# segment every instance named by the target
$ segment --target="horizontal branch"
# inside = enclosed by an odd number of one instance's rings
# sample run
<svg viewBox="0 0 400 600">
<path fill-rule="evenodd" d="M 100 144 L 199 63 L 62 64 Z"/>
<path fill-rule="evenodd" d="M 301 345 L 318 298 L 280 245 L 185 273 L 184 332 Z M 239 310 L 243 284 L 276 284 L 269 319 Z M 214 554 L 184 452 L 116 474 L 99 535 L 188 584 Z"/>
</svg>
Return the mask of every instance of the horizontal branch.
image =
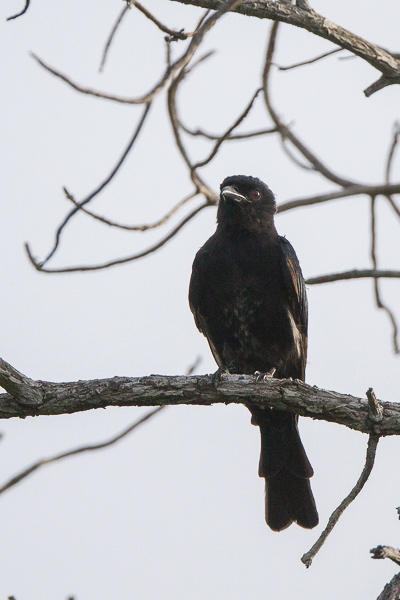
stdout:
<svg viewBox="0 0 400 600">
<path fill-rule="evenodd" d="M 400 550 L 392 547 L 379 545 L 375 548 L 371 549 L 370 552 L 372 554 L 371 558 L 376 559 L 381 559 L 388 558 L 394 562 L 398 565 L 400 565 Z"/>
<path fill-rule="evenodd" d="M 380 278 L 400 278 L 400 271 L 388 270 L 366 269 L 359 270 L 359 268 L 347 271 L 319 276 L 307 279 L 306 282 L 309 285 L 321 284 L 338 281 L 365 278 L 379 279 Z"/>
<path fill-rule="evenodd" d="M 366 195 L 370 197 L 381 195 L 386 196 L 400 193 L 400 183 L 396 183 L 392 184 L 370 185 L 362 185 L 358 184 L 325 194 L 291 200 L 278 205 L 277 209 L 278 213 L 284 212 L 296 208 L 327 202 L 327 201 L 359 195 Z"/>
<path fill-rule="evenodd" d="M 395 83 L 400 83 L 400 61 L 388 51 L 375 45 L 330 21 L 313 10 L 307 10 L 291 4 L 282 2 L 275 2 L 268 0 L 244 0 L 241 4 L 231 10 L 248 16 L 279 21 L 305 29 L 313 34 L 328 40 L 349 51 L 366 61 L 382 73 L 381 79 L 366 90 L 366 95 L 370 95 L 385 86 Z M 222 0 L 174 0 L 183 3 L 210 9 L 217 9 L 222 5 Z"/>
<path fill-rule="evenodd" d="M 61 383 L 34 381 L 22 375 L 21 394 L 14 376 L 15 369 L 2 360 L 2 385 L 8 393 L 0 395 L 0 418 L 65 414 L 110 406 L 119 406 L 210 405 L 217 403 L 268 406 L 297 413 L 303 416 L 338 423 L 362 432 L 383 435 L 400 435 L 400 404 L 387 402 L 382 403 L 383 417 L 378 423 L 371 417 L 367 400 L 317 388 L 296 380 L 284 380 L 272 379 L 258 384 L 256 376 L 242 375 L 228 375 L 217 383 L 213 375 L 191 376 L 168 376 L 154 375 L 136 378 L 118 377 L 107 379 Z M 26 394 L 26 386 L 35 390 L 35 394 L 30 397 Z"/>
</svg>

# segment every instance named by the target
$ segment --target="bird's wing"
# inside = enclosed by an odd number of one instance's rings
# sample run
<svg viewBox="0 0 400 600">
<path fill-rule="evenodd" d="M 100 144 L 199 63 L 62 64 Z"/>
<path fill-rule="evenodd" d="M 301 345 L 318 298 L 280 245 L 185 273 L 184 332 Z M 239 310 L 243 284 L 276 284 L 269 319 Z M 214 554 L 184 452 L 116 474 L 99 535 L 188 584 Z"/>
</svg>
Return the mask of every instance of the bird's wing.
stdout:
<svg viewBox="0 0 400 600">
<path fill-rule="evenodd" d="M 289 241 L 285 237 L 280 237 L 281 246 L 283 253 L 282 272 L 285 286 L 288 293 L 289 309 L 301 337 L 301 349 L 303 368 L 305 371 L 305 366 L 307 350 L 308 306 L 306 292 L 305 283 L 299 262 L 295 252 Z"/>
<path fill-rule="evenodd" d="M 212 339 L 205 314 L 207 311 L 207 300 L 205 297 L 205 291 L 207 288 L 207 276 L 205 271 L 207 266 L 207 254 L 203 247 L 197 254 L 193 263 L 192 272 L 189 289 L 189 305 L 194 317 L 197 328 L 207 338 L 211 351 L 216 362 L 219 366 L 223 366 L 223 361 L 216 348 L 215 344 Z"/>
</svg>

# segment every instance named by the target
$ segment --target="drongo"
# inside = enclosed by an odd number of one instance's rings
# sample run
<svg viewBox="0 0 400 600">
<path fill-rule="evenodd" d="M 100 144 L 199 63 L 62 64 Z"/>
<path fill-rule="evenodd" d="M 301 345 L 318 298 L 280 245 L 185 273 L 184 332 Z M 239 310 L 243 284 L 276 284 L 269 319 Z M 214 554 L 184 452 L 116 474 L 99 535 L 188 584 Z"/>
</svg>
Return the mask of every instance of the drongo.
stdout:
<svg viewBox="0 0 400 600">
<path fill-rule="evenodd" d="M 305 379 L 308 311 L 305 284 L 295 251 L 287 239 L 278 235 L 274 222 L 276 207 L 274 195 L 267 185 L 257 178 L 239 175 L 226 178 L 221 185 L 216 231 L 198 252 L 194 260 L 189 292 L 189 302 L 198 328 L 206 337 L 220 371 L 226 369 L 231 373 L 246 374 L 260 373 L 281 378 Z M 259 474 L 266 482 L 265 519 L 270 528 L 280 532 L 294 522 L 305 528 L 312 528 L 318 524 L 318 516 L 309 480 L 314 473 L 300 439 L 297 426 L 298 416 L 289 412 L 249 405 L 252 416 L 252 423 L 260 427 L 261 447 Z"/>
</svg>

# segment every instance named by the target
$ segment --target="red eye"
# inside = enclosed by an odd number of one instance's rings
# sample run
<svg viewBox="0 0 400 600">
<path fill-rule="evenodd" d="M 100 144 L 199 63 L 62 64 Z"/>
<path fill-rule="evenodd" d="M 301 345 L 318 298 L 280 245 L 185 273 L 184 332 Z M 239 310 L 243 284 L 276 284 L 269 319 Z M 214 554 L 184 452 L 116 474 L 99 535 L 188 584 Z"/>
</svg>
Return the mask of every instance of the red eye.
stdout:
<svg viewBox="0 0 400 600">
<path fill-rule="evenodd" d="M 257 200 L 259 199 L 261 194 L 260 193 L 258 190 L 253 190 L 251 193 L 251 195 L 252 199 Z"/>
</svg>

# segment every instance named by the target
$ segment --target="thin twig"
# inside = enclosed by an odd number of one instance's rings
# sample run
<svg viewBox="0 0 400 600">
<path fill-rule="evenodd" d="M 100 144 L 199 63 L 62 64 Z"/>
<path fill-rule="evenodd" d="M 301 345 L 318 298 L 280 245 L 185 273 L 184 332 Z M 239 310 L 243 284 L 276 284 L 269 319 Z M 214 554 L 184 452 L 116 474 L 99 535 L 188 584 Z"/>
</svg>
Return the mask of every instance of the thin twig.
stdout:
<svg viewBox="0 0 400 600">
<path fill-rule="evenodd" d="M 181 228 L 206 207 L 210 206 L 210 202 L 206 201 L 194 210 L 181 221 L 170 233 L 148 249 L 139 253 L 123 258 L 110 261 L 106 263 L 91 266 L 85 265 L 75 267 L 55 268 L 43 268 L 43 264 L 37 261 L 32 254 L 29 245 L 25 243 L 25 249 L 29 259 L 35 268 L 39 271 L 45 273 L 64 273 L 93 271 L 105 269 L 113 266 L 127 263 L 144 257 L 154 252 L 163 246 L 178 233 Z"/>
<path fill-rule="evenodd" d="M 230 127 L 226 131 L 216 142 L 211 152 L 207 158 L 197 163 L 192 167 L 193 171 L 208 164 L 216 155 L 219 149 L 223 143 L 231 134 L 244 120 L 250 112 L 258 95 L 263 88 L 259 88 L 253 95 L 249 103 L 244 110 Z"/>
<path fill-rule="evenodd" d="M 283 66 L 276 64 L 275 65 L 279 70 L 284 71 L 285 71 L 297 68 L 302 66 L 311 64 L 321 60 L 335 53 L 337 53 L 343 51 L 343 48 L 338 48 L 322 54 L 312 59 L 300 62 L 287 66 Z"/>
<path fill-rule="evenodd" d="M 163 32 L 169 35 L 172 40 L 185 40 L 194 35 L 196 31 L 189 33 L 185 33 L 183 29 L 179 31 L 173 30 L 164 25 L 147 9 L 136 0 L 128 0 L 131 5 L 134 6 L 141 12 Z"/>
<path fill-rule="evenodd" d="M 181 137 L 180 132 L 180 121 L 178 113 L 176 98 L 178 88 L 187 74 L 187 71 L 183 68 L 170 84 L 168 91 L 168 113 L 177 147 L 181 155 L 189 170 L 191 179 L 198 191 L 204 195 L 210 205 L 218 202 L 218 196 L 210 188 L 199 175 L 190 159 Z"/>
<path fill-rule="evenodd" d="M 183 206 L 189 201 L 198 195 L 196 191 L 187 196 L 170 209 L 167 214 L 157 221 L 151 224 L 138 225 L 134 226 L 121 224 L 99 215 L 81 206 L 68 191 L 66 188 L 63 188 L 67 199 L 71 201 L 81 211 L 95 219 L 109 226 L 129 231 L 139 231 L 143 232 L 163 225 Z"/>
<path fill-rule="evenodd" d="M 240 4 L 244 0 L 226 0 L 219 8 L 219 9 L 208 18 L 194 34 L 189 45 L 184 54 L 165 70 L 163 75 L 152 89 L 146 94 L 140 97 L 132 98 L 126 98 L 114 95 L 104 93 L 88 88 L 82 87 L 63 74 L 48 65 L 33 53 L 31 55 L 39 64 L 49 72 L 69 85 L 77 91 L 100 98 L 127 104 L 146 104 L 152 101 L 158 93 L 160 93 L 168 82 L 176 73 L 189 64 L 189 63 L 202 41 L 205 35 L 215 24 L 220 18 Z"/>
<path fill-rule="evenodd" d="M 395 121 L 393 129 L 393 135 L 392 142 L 390 147 L 386 164 L 385 174 L 386 178 L 386 183 L 390 185 L 391 175 L 391 170 L 395 154 L 396 149 L 398 146 L 398 141 L 400 133 L 400 124 Z M 400 210 L 389 193 L 386 197 L 393 209 L 396 213 L 399 218 L 400 216 Z"/>
<path fill-rule="evenodd" d="M 38 461 L 12 478 L 2 486 L 0 488 L 0 494 L 12 487 L 40 468 L 44 466 L 63 459 L 69 457 L 84 453 L 101 449 L 111 446 L 128 435 L 139 426 L 167 407 L 167 405 L 163 405 L 149 412 L 120 433 L 108 440 L 97 444 L 82 446 L 73 450 L 68 451 L 64 453 L 58 454 L 52 457 Z M 195 371 L 201 362 L 202 358 L 198 356 L 193 363 L 187 370 L 186 375 L 189 376 Z"/>
<path fill-rule="evenodd" d="M 355 186 L 356 182 L 340 177 L 334 173 L 316 157 L 292 131 L 289 127 L 282 122 L 272 105 L 270 98 L 269 87 L 269 79 L 275 47 L 276 38 L 279 25 L 279 22 L 274 22 L 271 28 L 270 36 L 268 44 L 264 69 L 263 74 L 263 86 L 265 102 L 269 113 L 276 126 L 279 130 L 282 137 L 290 141 L 293 145 L 314 167 L 317 171 L 327 179 L 343 187 Z"/>
<path fill-rule="evenodd" d="M 229 135 L 229 136 L 225 138 L 225 141 L 243 140 L 264 135 L 278 132 L 278 130 L 276 127 L 240 134 Z M 180 122 L 180 127 L 188 134 L 194 137 L 203 137 L 210 140 L 215 141 L 220 139 L 223 136 L 221 135 L 210 134 L 200 129 L 192 130 L 188 128 Z"/>
<path fill-rule="evenodd" d="M 125 15 L 131 7 L 127 4 L 123 9 L 119 15 L 113 27 L 107 40 L 104 48 L 102 57 L 101 62 L 99 68 L 99 72 L 102 72 L 104 67 L 109 50 L 116 33 Z"/>
<path fill-rule="evenodd" d="M 327 525 L 325 529 L 321 534 L 317 541 L 308 552 L 303 555 L 301 560 L 307 568 L 310 567 L 313 559 L 324 543 L 335 525 L 344 511 L 357 496 L 361 491 L 368 479 L 373 467 L 376 453 L 377 446 L 379 441 L 379 436 L 372 432 L 369 436 L 365 464 L 359 479 L 354 487 L 348 495 L 335 510 L 330 517 Z"/>
<path fill-rule="evenodd" d="M 126 436 L 139 426 L 151 418 L 157 413 L 166 408 L 165 406 L 161 406 L 149 412 L 120 433 L 107 441 L 91 445 L 82 446 L 64 453 L 58 454 L 52 457 L 38 461 L 12 478 L 2 486 L 0 488 L 0 494 L 12 487 L 43 466 L 53 463 L 68 457 L 105 448 L 114 444 Z"/>
<path fill-rule="evenodd" d="M 288 140 L 285 137 L 281 135 L 280 138 L 281 145 L 282 149 L 292 162 L 298 166 L 298 167 L 308 171 L 316 171 L 315 166 L 309 163 L 307 163 L 307 164 L 300 161 L 289 148 L 288 143 L 287 144 Z M 280 130 L 277 127 L 278 131 Z"/>
<path fill-rule="evenodd" d="M 397 147 L 400 133 L 400 124 L 397 122 L 395 122 L 393 128 L 393 135 L 392 142 L 390 146 L 387 160 L 386 165 L 385 173 L 386 179 L 386 183 L 390 184 L 391 174 L 391 170 L 394 157 L 396 148 Z"/>
<path fill-rule="evenodd" d="M 6 21 L 12 20 L 17 18 L 23 15 L 28 9 L 30 4 L 30 0 L 25 0 L 25 5 L 22 11 L 12 16 L 7 18 Z"/>
<path fill-rule="evenodd" d="M 359 184 L 347 187 L 343 189 L 336 191 L 303 198 L 298 198 L 279 204 L 277 209 L 279 213 L 296 208 L 304 207 L 329 201 L 357 195 L 366 194 L 369 198 L 372 196 L 396 194 L 400 193 L 400 183 L 395 184 L 367 185 Z"/>
<path fill-rule="evenodd" d="M 399 218 L 400 216 L 400 209 L 394 201 L 392 197 L 389 195 L 384 196 L 386 197 L 389 203 L 397 215 Z"/>
<path fill-rule="evenodd" d="M 388 270 L 364 269 L 362 270 L 355 269 L 347 271 L 314 277 L 306 279 L 306 284 L 312 285 L 328 283 L 338 281 L 365 278 L 371 278 L 375 279 L 384 278 L 400 278 L 400 271 Z"/>
<path fill-rule="evenodd" d="M 129 143 L 117 164 L 106 179 L 91 193 L 74 208 L 70 211 L 58 228 L 56 233 L 54 246 L 48 255 L 40 264 L 42 268 L 55 253 L 59 245 L 61 233 L 69 221 L 80 209 L 80 207 L 84 206 L 100 193 L 110 182 L 117 173 L 133 146 L 143 126 L 150 109 L 151 103 L 148 103 L 145 107 L 141 118 Z"/>
<path fill-rule="evenodd" d="M 378 308 L 384 310 L 388 316 L 391 323 L 393 332 L 392 336 L 394 351 L 396 354 L 400 354 L 400 349 L 398 343 L 398 326 L 394 315 L 387 305 L 383 303 L 381 299 L 378 278 L 374 278 L 374 288 L 376 304 Z M 374 195 L 371 198 L 371 257 L 374 269 L 377 270 L 376 241 L 376 199 Z"/>
</svg>

